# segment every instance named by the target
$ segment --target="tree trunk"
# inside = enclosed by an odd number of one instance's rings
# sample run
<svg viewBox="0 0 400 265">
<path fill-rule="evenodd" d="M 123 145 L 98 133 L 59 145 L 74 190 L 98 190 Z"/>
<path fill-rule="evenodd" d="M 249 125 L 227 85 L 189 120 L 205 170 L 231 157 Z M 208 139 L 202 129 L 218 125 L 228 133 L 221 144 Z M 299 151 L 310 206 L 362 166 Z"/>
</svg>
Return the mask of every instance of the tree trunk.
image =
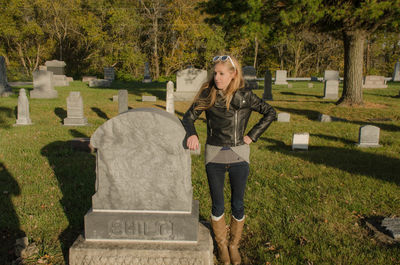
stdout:
<svg viewBox="0 0 400 265">
<path fill-rule="evenodd" d="M 257 62 L 258 48 L 259 45 L 258 40 L 256 35 L 255 40 L 255 51 L 254 60 L 253 67 L 256 69 Z"/>
<path fill-rule="evenodd" d="M 357 30 L 353 31 L 343 31 L 344 53 L 344 74 L 343 91 L 341 97 L 336 104 L 353 106 L 354 105 L 363 105 L 362 83 L 363 71 L 363 60 L 364 44 L 366 37 L 366 32 L 361 30 Z"/>
</svg>

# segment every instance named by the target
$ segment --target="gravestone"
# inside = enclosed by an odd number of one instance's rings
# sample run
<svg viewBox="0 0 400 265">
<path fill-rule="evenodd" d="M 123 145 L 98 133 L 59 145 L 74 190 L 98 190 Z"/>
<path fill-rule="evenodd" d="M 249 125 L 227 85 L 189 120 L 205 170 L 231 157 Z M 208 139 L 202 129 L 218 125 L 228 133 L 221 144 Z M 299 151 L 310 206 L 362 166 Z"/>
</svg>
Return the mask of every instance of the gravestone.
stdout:
<svg viewBox="0 0 400 265">
<path fill-rule="evenodd" d="M 39 66 L 39 70 L 47 71 L 47 67 L 45 66 L 41 66 L 43 65 Z"/>
<path fill-rule="evenodd" d="M 47 71 L 53 72 L 54 87 L 55 86 L 69 86 L 69 83 L 64 71 L 64 69 L 66 65 L 64 61 L 53 60 L 51 61 L 46 61 L 45 64 Z"/>
<path fill-rule="evenodd" d="M 113 95 L 112 100 L 114 102 L 118 102 L 118 95 Z"/>
<path fill-rule="evenodd" d="M 308 83 L 308 88 L 313 88 L 313 83 Z"/>
<path fill-rule="evenodd" d="M 324 75 L 324 79 L 323 79 L 324 81 L 331 80 L 339 80 L 339 71 L 331 70 L 325 70 Z"/>
<path fill-rule="evenodd" d="M 120 114 L 128 110 L 128 91 L 126 90 L 118 90 L 118 113 Z"/>
<path fill-rule="evenodd" d="M 111 81 L 111 82 L 115 80 L 115 72 L 114 67 L 104 67 L 104 79 L 107 80 Z"/>
<path fill-rule="evenodd" d="M 293 84 L 289 83 L 288 84 L 288 88 L 293 88 Z"/>
<path fill-rule="evenodd" d="M 324 99 L 336 99 L 338 98 L 339 88 L 339 81 L 337 80 L 327 80 L 325 81 L 324 90 Z"/>
<path fill-rule="evenodd" d="M 308 150 L 309 138 L 309 133 L 296 133 L 293 135 L 292 150 L 300 149 L 301 150 Z"/>
<path fill-rule="evenodd" d="M 207 71 L 205 70 L 193 68 L 188 68 L 177 72 L 176 76 L 177 80 L 177 86 L 176 90 L 174 94 L 174 101 L 192 101 L 199 90 L 204 83 L 207 82 Z"/>
<path fill-rule="evenodd" d="M 95 76 L 83 76 L 82 78 L 82 82 L 88 82 L 92 80 L 96 80 L 98 78 Z"/>
<path fill-rule="evenodd" d="M 167 84 L 166 93 L 166 111 L 169 113 L 173 114 L 175 113 L 174 106 L 174 83 L 171 81 L 170 80 Z"/>
<path fill-rule="evenodd" d="M 148 96 L 144 95 L 143 97 L 142 95 L 142 102 L 156 102 L 157 100 L 156 96 Z"/>
<path fill-rule="evenodd" d="M 35 70 L 33 73 L 33 85 L 34 89 L 30 92 L 30 97 L 33 98 L 56 98 L 58 97 L 58 93 L 54 88 L 53 72 L 41 70 Z"/>
<path fill-rule="evenodd" d="M 268 69 L 265 74 L 264 81 L 264 88 L 263 99 L 266 100 L 273 100 L 272 91 L 272 75 L 270 70 Z"/>
<path fill-rule="evenodd" d="M 379 76 L 369 75 L 371 76 L 366 76 L 364 79 L 363 88 L 367 89 L 374 88 L 387 88 L 387 86 L 386 81 L 384 76 Z"/>
<path fill-rule="evenodd" d="M 191 160 L 189 150 L 184 148 L 183 143 L 186 133 L 180 121 L 176 116 L 155 108 L 141 108 L 126 112 L 107 121 L 95 131 L 91 138 L 91 145 L 97 149 L 96 170 L 96 191 L 92 198 L 92 207 L 84 217 L 84 237 L 79 237 L 71 247 L 69 259 L 71 265 L 80 264 L 196 264 L 213 265 L 212 241 L 208 230 L 199 221 L 199 203 L 193 199 L 191 177 Z"/>
<path fill-rule="evenodd" d="M 319 114 L 318 120 L 321 122 L 330 122 L 332 121 L 332 117 L 328 115 L 324 114 Z"/>
<path fill-rule="evenodd" d="M 29 107 L 29 103 L 28 98 L 27 98 L 25 89 L 20 89 L 19 92 L 18 103 L 18 107 L 16 125 L 31 125 L 32 123 L 30 118 Z"/>
<path fill-rule="evenodd" d="M 287 71 L 285 70 L 277 70 L 276 72 L 275 85 L 286 85 L 288 84 L 287 79 Z"/>
<path fill-rule="evenodd" d="M 149 64 L 147 61 L 145 64 L 144 74 L 144 78 L 142 82 L 145 83 L 150 83 L 152 81 L 151 78 L 150 73 Z"/>
<path fill-rule="evenodd" d="M 395 217 L 391 218 L 387 217 L 382 220 L 382 227 L 384 227 L 395 240 L 400 240 L 400 219 L 399 217 Z"/>
<path fill-rule="evenodd" d="M 375 126 L 369 125 L 364 125 L 366 126 L 361 126 L 359 130 L 359 139 L 358 146 L 361 147 L 380 147 L 379 142 L 380 128 Z"/>
<path fill-rule="evenodd" d="M 280 112 L 282 113 L 278 113 L 277 117 L 277 121 L 280 122 L 290 122 L 290 114 L 285 112 Z"/>
<path fill-rule="evenodd" d="M 67 126 L 84 126 L 88 125 L 87 120 L 88 119 L 84 117 L 83 105 L 83 101 L 80 92 L 76 92 L 74 91 L 69 93 L 69 95 L 67 99 L 67 118 L 64 119 L 64 125 Z"/>
<path fill-rule="evenodd" d="M 6 68 L 5 59 L 3 56 L 0 56 L 0 96 L 8 96 L 12 94 L 12 90 L 11 86 L 9 86 L 7 79 L 7 72 Z"/>
<path fill-rule="evenodd" d="M 394 70 L 393 75 L 392 81 L 399 82 L 400 80 L 400 61 L 396 62 Z"/>
<path fill-rule="evenodd" d="M 247 84 L 247 87 L 250 89 L 258 89 L 258 85 L 256 73 L 256 69 L 252 66 L 244 66 L 242 69 L 244 79 Z"/>
<path fill-rule="evenodd" d="M 91 79 L 93 80 L 89 80 L 89 87 L 111 87 L 111 83 L 113 83 L 109 80 L 103 79 Z"/>
</svg>

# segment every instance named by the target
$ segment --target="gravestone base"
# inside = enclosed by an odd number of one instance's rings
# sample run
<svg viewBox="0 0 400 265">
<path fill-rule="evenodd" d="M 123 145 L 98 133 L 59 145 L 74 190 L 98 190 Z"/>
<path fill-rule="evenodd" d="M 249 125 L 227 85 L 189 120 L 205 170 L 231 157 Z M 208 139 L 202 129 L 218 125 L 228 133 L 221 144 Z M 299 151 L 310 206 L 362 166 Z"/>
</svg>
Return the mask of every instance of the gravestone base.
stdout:
<svg viewBox="0 0 400 265">
<path fill-rule="evenodd" d="M 145 77 L 142 81 L 142 83 L 151 83 L 152 82 L 151 78 L 147 78 Z"/>
<path fill-rule="evenodd" d="M 35 90 L 30 91 L 30 98 L 57 98 L 58 96 L 58 91 L 56 90 L 49 90 L 45 91 L 37 90 L 33 89 Z"/>
<path fill-rule="evenodd" d="M 64 126 L 86 126 L 88 125 L 87 118 L 65 118 L 64 121 Z"/>
<path fill-rule="evenodd" d="M 53 77 L 54 82 L 54 86 L 69 86 L 69 82 L 66 76 L 64 75 L 58 75 L 54 74 Z"/>
<path fill-rule="evenodd" d="M 32 125 L 31 119 L 27 119 L 26 118 L 22 119 L 17 119 L 16 122 L 15 126 L 24 125 Z"/>
<path fill-rule="evenodd" d="M 288 85 L 288 82 L 286 81 L 275 81 L 275 83 L 273 84 L 278 85 Z"/>
<path fill-rule="evenodd" d="M 192 101 L 198 92 L 197 91 L 193 92 L 187 91 L 175 91 L 174 94 L 174 101 Z"/>
<path fill-rule="evenodd" d="M 365 148 L 370 148 L 381 147 L 381 145 L 380 144 L 370 143 L 360 143 L 356 144 L 358 146 L 356 147 Z"/>
<path fill-rule="evenodd" d="M 157 264 L 180 265 L 213 265 L 213 242 L 208 229 L 203 225 L 198 222 L 198 240 L 194 243 L 168 243 L 134 242 L 125 242 L 121 241 L 117 242 L 98 241 L 96 242 L 84 240 L 83 236 L 79 236 L 72 246 L 69 251 L 69 265 L 98 265 L 121 264 L 129 265 L 140 264 L 157 265 Z"/>
</svg>

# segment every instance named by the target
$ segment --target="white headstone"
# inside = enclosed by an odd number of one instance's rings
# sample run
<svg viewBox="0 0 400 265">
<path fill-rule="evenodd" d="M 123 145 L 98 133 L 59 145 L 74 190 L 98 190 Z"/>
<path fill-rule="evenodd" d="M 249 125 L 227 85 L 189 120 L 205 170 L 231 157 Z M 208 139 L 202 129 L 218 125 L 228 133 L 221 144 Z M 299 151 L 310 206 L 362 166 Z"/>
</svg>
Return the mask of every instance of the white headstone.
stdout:
<svg viewBox="0 0 400 265">
<path fill-rule="evenodd" d="M 308 88 L 313 88 L 313 83 L 308 83 Z"/>
<path fill-rule="evenodd" d="M 290 122 L 290 114 L 285 112 L 280 112 L 282 113 L 278 113 L 277 117 L 277 121 L 280 122 Z"/>
<path fill-rule="evenodd" d="M 128 91 L 126 90 L 118 90 L 118 113 L 120 114 L 128 110 Z"/>
<path fill-rule="evenodd" d="M 83 126 L 88 125 L 87 120 L 84 116 L 83 104 L 83 100 L 79 92 L 74 91 L 69 93 L 69 95 L 67 99 L 67 118 L 64 119 L 64 125 L 69 126 Z"/>
<path fill-rule="evenodd" d="M 156 102 L 157 100 L 156 96 L 148 96 L 144 95 L 143 97 L 142 95 L 142 102 Z"/>
<path fill-rule="evenodd" d="M 364 81 L 363 88 L 367 89 L 372 88 L 387 88 L 386 81 L 384 77 L 385 76 L 377 76 L 372 75 L 364 77 Z"/>
<path fill-rule="evenodd" d="M 301 150 L 308 150 L 309 140 L 309 133 L 305 132 L 306 133 L 296 133 L 293 135 L 292 150 L 300 149 Z"/>
<path fill-rule="evenodd" d="M 29 108 L 29 103 L 28 98 L 27 98 L 25 89 L 20 89 L 19 93 L 18 102 L 18 113 L 17 111 L 18 116 L 16 122 L 17 125 L 28 125 L 32 124 L 30 117 Z"/>
<path fill-rule="evenodd" d="M 332 120 L 331 116 L 324 114 L 319 114 L 318 120 L 321 122 L 331 122 Z"/>
<path fill-rule="evenodd" d="M 324 99 L 336 99 L 338 98 L 339 88 L 339 81 L 337 80 L 327 80 L 325 81 L 324 90 Z"/>
<path fill-rule="evenodd" d="M 174 106 L 174 83 L 171 81 L 170 80 L 167 84 L 166 93 L 166 111 L 169 113 L 173 114 L 175 113 Z"/>
<path fill-rule="evenodd" d="M 285 70 L 277 70 L 276 72 L 275 85 L 286 85 L 288 84 L 287 79 L 287 71 Z"/>
<path fill-rule="evenodd" d="M 53 60 L 51 61 L 46 61 L 45 65 L 47 70 L 48 71 L 53 72 L 54 87 L 55 86 L 69 86 L 69 82 L 65 74 L 65 73 L 64 69 L 66 65 L 64 61 Z"/>
<path fill-rule="evenodd" d="M 339 72 L 334 70 L 325 70 L 324 75 L 324 81 L 329 80 L 339 80 Z"/>
<path fill-rule="evenodd" d="M 188 68 L 177 72 L 176 76 L 177 80 L 177 87 L 174 96 L 175 101 L 192 101 L 195 96 L 201 87 L 207 80 L 207 71 L 205 70 L 193 68 Z"/>
<path fill-rule="evenodd" d="M 97 77 L 95 76 L 83 76 L 82 78 L 82 82 L 89 82 L 89 81 L 97 79 Z"/>
<path fill-rule="evenodd" d="M 359 139 L 358 146 L 361 147 L 380 147 L 379 142 L 380 128 L 375 126 L 369 125 L 364 125 L 366 126 L 361 126 L 359 130 Z"/>
<path fill-rule="evenodd" d="M 112 99 L 114 103 L 115 102 L 118 102 L 118 95 L 113 95 Z"/>
<path fill-rule="evenodd" d="M 289 83 L 288 84 L 288 88 L 293 88 L 293 84 Z"/>
<path fill-rule="evenodd" d="M 396 62 L 393 74 L 393 78 L 392 81 L 394 81 L 399 82 L 400 80 L 400 61 L 399 61 L 397 62 Z"/>
<path fill-rule="evenodd" d="M 34 88 L 30 93 L 30 97 L 33 98 L 56 98 L 58 97 L 58 93 L 54 88 L 53 72 L 40 70 L 35 70 L 33 73 L 33 84 Z"/>
</svg>

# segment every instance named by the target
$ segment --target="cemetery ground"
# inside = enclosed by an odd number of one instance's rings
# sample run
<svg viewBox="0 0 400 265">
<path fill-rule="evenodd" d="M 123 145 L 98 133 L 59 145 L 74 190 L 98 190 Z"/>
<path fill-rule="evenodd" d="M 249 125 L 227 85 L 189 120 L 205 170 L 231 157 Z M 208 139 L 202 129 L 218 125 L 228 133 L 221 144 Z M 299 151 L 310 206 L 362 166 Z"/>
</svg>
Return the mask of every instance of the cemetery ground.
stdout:
<svg viewBox="0 0 400 265">
<path fill-rule="evenodd" d="M 247 217 L 241 247 L 244 264 L 400 264 L 400 245 L 391 239 L 384 231 L 374 230 L 368 224 L 378 222 L 385 217 L 400 217 L 400 98 L 396 97 L 399 93 L 400 83 L 389 83 L 388 89 L 374 89 L 364 90 L 365 107 L 351 108 L 336 106 L 333 100 L 323 99 L 323 84 L 315 81 L 313 88 L 308 88 L 307 82 L 292 82 L 293 88 L 273 85 L 273 101 L 268 101 L 278 112 L 287 112 L 291 114 L 290 124 L 274 122 L 258 142 L 251 144 L 251 167 L 245 199 Z M 151 107 L 165 109 L 165 83 L 153 83 L 149 84 L 114 82 L 112 88 L 90 88 L 84 83 L 75 80 L 67 87 L 58 87 L 58 99 L 30 99 L 30 115 L 33 125 L 27 126 L 15 126 L 18 88 L 14 88 L 15 95 L 0 100 L 0 264 L 12 264 L 15 254 L 13 248 L 16 238 L 27 236 L 31 245 L 35 245 L 37 250 L 24 260 L 25 264 L 66 264 L 68 260 L 68 249 L 83 230 L 84 216 L 91 206 L 91 200 L 95 187 L 95 153 L 72 149 L 69 140 L 78 137 L 90 137 L 99 126 L 118 114 L 118 103 L 112 101 L 112 96 L 118 94 L 118 89 L 128 89 L 130 108 Z M 200 201 L 200 220 L 207 225 L 210 213 L 211 205 L 204 167 L 204 156 L 192 156 L 192 179 L 194 199 Z M 63 126 L 62 122 L 66 115 L 66 99 L 71 91 L 80 91 L 84 104 L 84 113 L 90 125 L 83 127 Z M 367 124 L 380 127 L 380 148 L 357 148 L 359 126 Z M 309 151 L 291 151 L 292 134 L 310 132 Z M 203 148 L 207 131 L 203 115 L 196 123 Z M 320 113 L 348 120 L 326 123 L 322 123 L 317 120 Z M 176 115 L 180 118 L 189 106 L 189 102 L 175 102 Z M 141 102 L 141 95 L 157 95 L 157 102 Z M 260 115 L 253 113 L 248 128 L 256 123 Z M 254 92 L 262 97 L 263 89 L 260 81 L 260 88 Z M 229 210 L 229 194 L 226 192 L 226 206 Z M 23 86 L 29 91 L 32 86 Z"/>
</svg>

